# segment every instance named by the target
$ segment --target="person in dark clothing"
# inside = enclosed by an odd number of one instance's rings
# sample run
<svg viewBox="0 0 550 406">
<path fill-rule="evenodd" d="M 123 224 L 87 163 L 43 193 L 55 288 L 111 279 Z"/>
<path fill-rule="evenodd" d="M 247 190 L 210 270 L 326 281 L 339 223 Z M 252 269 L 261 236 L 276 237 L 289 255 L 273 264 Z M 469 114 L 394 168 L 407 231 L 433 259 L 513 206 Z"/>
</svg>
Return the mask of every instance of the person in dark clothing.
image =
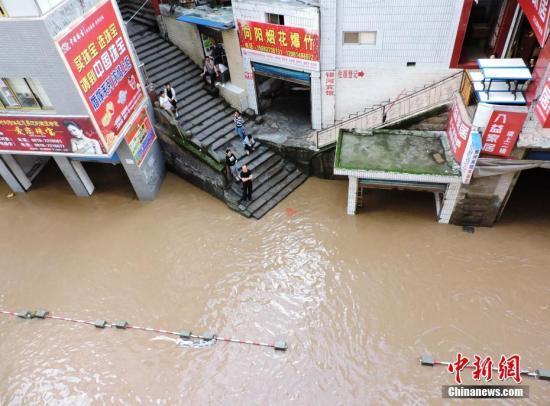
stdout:
<svg viewBox="0 0 550 406">
<path fill-rule="evenodd" d="M 213 60 L 211 57 L 207 56 L 204 61 L 203 73 L 199 76 L 202 76 L 206 84 L 211 86 L 213 88 L 215 85 L 218 76 L 216 70 Z M 210 80 L 210 84 L 207 79 L 209 76 Z"/>
<path fill-rule="evenodd" d="M 176 118 L 178 117 L 177 106 L 177 101 L 175 89 L 172 88 L 170 83 L 165 83 L 165 88 L 166 94 L 169 100 L 172 105 L 175 112 Z"/>
<path fill-rule="evenodd" d="M 237 163 L 237 159 L 230 148 L 226 148 L 226 153 L 225 160 L 226 158 L 226 163 L 230 171 L 232 176 L 238 181 L 240 181 L 240 179 L 238 175 Z"/>
<path fill-rule="evenodd" d="M 241 169 L 240 176 L 241 181 L 243 186 L 243 193 L 241 201 L 251 201 L 252 199 L 252 171 L 248 169 L 246 165 L 243 165 Z"/>
<path fill-rule="evenodd" d="M 245 138 L 243 142 L 246 153 L 246 155 L 250 155 L 255 149 L 256 142 L 254 138 L 249 134 L 246 134 Z"/>
</svg>

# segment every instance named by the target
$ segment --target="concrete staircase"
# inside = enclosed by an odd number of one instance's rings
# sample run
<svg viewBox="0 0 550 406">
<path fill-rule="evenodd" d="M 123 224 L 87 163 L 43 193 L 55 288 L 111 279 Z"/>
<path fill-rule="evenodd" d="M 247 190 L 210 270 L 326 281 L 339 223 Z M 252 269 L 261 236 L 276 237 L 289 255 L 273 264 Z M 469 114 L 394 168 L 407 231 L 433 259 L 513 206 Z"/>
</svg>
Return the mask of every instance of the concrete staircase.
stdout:
<svg viewBox="0 0 550 406">
<path fill-rule="evenodd" d="M 149 31 L 158 31 L 158 26 L 151 0 L 118 0 L 119 9 L 125 22 L 128 22 L 132 18 L 131 22 L 133 25 L 134 30 Z"/>
<path fill-rule="evenodd" d="M 149 79 L 155 86 L 157 92 L 161 91 L 165 83 L 169 82 L 177 92 L 179 123 L 182 128 L 192 132 L 192 142 L 206 150 L 220 162 L 225 162 L 225 150 L 230 145 L 241 165 L 246 164 L 253 171 L 253 200 L 245 206 L 239 204 L 242 191 L 241 184 L 233 181 L 224 192 L 224 197 L 228 206 L 246 216 L 259 219 L 307 179 L 307 174 L 290 162 L 258 141 L 258 147 L 250 156 L 246 156 L 242 145 L 234 130 L 233 118 L 234 110 L 220 97 L 206 90 L 200 74 L 202 70 L 178 48 L 155 32 L 131 29 L 130 33 L 132 41 L 140 60 L 145 66 Z"/>
</svg>

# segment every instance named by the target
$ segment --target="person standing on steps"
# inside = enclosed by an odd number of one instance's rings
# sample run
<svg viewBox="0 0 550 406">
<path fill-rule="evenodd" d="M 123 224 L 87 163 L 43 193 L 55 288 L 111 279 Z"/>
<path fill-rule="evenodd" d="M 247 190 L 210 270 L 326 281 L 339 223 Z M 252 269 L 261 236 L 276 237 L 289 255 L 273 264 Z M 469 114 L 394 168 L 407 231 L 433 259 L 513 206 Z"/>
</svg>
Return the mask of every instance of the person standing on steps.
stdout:
<svg viewBox="0 0 550 406">
<path fill-rule="evenodd" d="M 242 143 L 245 144 L 245 140 L 246 134 L 245 136 L 244 120 L 241 115 L 239 111 L 235 111 L 234 117 L 235 131 L 239 136 L 241 140 Z"/>
<path fill-rule="evenodd" d="M 252 171 L 248 169 L 246 165 L 243 165 L 241 169 L 240 176 L 243 188 L 243 194 L 241 200 L 241 202 L 250 201 L 252 200 Z"/>
<path fill-rule="evenodd" d="M 226 151 L 226 157 L 225 155 L 226 162 L 231 174 L 235 179 L 238 183 L 240 180 L 238 172 L 237 160 L 236 156 L 232 152 L 231 148 L 227 148 Z"/>
<path fill-rule="evenodd" d="M 169 100 L 172 105 L 175 112 L 176 119 L 178 117 L 177 106 L 177 102 L 176 93 L 175 89 L 172 88 L 170 83 L 169 82 L 165 84 L 165 88 L 166 94 Z"/>
</svg>

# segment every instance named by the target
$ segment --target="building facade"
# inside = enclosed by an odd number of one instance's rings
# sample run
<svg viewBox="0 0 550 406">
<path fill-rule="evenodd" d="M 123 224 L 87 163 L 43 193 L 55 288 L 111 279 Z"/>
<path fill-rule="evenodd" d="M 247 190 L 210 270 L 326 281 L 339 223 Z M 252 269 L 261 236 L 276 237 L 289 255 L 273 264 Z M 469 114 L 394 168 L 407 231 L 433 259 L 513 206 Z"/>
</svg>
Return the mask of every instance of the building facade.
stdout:
<svg viewBox="0 0 550 406">
<path fill-rule="evenodd" d="M 110 0 L 49 0 L 29 1 L 1 0 L 0 33 L 3 51 L 0 55 L 0 138 L 1 174 L 15 192 L 28 190 L 43 164 L 53 158 L 78 196 L 89 196 L 95 189 L 81 162 L 102 162 L 123 165 L 138 197 L 145 200 L 153 199 L 164 176 L 164 168 L 150 113 L 151 107 L 135 57 L 116 3 Z"/>
</svg>

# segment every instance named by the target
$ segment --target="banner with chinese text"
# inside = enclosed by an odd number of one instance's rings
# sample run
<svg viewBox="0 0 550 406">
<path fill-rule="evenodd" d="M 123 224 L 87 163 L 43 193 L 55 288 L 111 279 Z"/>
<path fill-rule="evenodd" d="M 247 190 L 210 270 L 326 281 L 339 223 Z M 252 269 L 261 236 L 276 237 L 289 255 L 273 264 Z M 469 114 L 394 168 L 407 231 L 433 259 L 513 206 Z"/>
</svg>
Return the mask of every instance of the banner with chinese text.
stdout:
<svg viewBox="0 0 550 406">
<path fill-rule="evenodd" d="M 527 116 L 527 112 L 521 112 L 503 111 L 495 109 L 492 113 L 485 130 L 483 134 L 483 145 L 482 152 L 486 154 L 504 157 L 508 158 L 511 154 L 516 144 L 516 142 L 521 131 L 525 120 Z"/>
<path fill-rule="evenodd" d="M 62 117 L 40 116 L 0 116 L 0 152 L 36 154 L 55 154 L 69 156 L 106 156 L 107 152 L 90 119 L 86 117 Z"/>
<path fill-rule="evenodd" d="M 550 128 L 550 77 L 548 77 L 536 104 L 534 110 L 537 117 L 543 128 Z"/>
<path fill-rule="evenodd" d="M 457 97 L 455 100 L 451 109 L 446 132 L 450 147 L 454 157 L 458 163 L 461 163 L 471 129 L 471 124 L 467 118 L 467 114 L 462 104 Z"/>
<path fill-rule="evenodd" d="M 548 34 L 549 28 L 550 0 L 518 0 L 518 1 L 534 32 L 541 46 L 544 46 Z"/>
<path fill-rule="evenodd" d="M 65 33 L 56 38 L 56 42 L 67 63 L 81 93 L 98 127 L 108 149 L 116 145 L 123 129 L 139 104 L 143 101 L 144 97 L 140 80 L 130 54 L 129 45 L 123 36 L 123 32 L 112 2 L 107 1 L 84 16 L 78 24 Z"/>
<path fill-rule="evenodd" d="M 243 20 L 237 20 L 237 26 L 241 47 L 244 55 L 252 54 L 267 62 L 274 62 L 296 68 L 302 68 L 312 70 L 319 70 L 319 37 L 318 33 L 309 32 L 302 28 Z"/>
<path fill-rule="evenodd" d="M 147 110 L 144 106 L 139 112 L 127 133 L 125 137 L 126 142 L 128 145 L 137 165 L 140 166 L 146 157 L 151 147 L 156 139 L 155 133 L 148 116 Z"/>
</svg>

